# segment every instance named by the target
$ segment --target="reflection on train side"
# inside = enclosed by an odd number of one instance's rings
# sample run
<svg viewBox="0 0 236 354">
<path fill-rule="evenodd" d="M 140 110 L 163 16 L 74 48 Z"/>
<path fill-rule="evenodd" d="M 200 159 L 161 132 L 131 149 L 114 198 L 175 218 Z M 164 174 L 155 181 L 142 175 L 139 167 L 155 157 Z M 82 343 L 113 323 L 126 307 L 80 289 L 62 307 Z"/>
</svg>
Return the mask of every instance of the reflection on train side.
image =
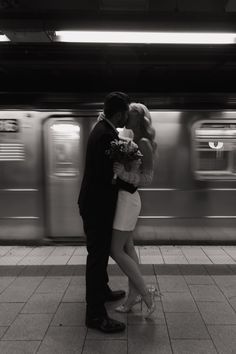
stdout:
<svg viewBox="0 0 236 354">
<path fill-rule="evenodd" d="M 194 174 L 197 179 L 210 180 L 218 179 L 223 180 L 232 180 L 236 179 L 236 121 L 202 121 L 195 124 L 192 130 L 193 166 Z"/>
</svg>

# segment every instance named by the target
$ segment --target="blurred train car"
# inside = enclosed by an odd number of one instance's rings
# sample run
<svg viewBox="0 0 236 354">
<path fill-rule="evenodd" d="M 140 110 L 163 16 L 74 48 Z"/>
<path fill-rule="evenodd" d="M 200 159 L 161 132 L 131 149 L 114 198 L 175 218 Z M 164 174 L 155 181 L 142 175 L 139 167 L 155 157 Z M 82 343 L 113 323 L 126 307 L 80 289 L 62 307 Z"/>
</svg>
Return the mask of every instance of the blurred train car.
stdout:
<svg viewBox="0 0 236 354">
<path fill-rule="evenodd" d="M 139 189 L 142 201 L 142 208 L 135 234 L 135 243 L 202 243 L 235 242 L 236 206 L 236 111 L 188 110 L 184 111 L 158 110 L 154 107 L 151 112 L 158 148 L 156 156 L 156 169 L 154 179 L 150 186 Z M 88 135 L 96 121 L 99 110 L 90 108 L 78 110 L 0 110 L 0 240 L 22 240 L 35 242 L 46 239 L 65 242 L 84 241 L 84 232 L 78 209 L 77 202 L 82 176 Z"/>
</svg>

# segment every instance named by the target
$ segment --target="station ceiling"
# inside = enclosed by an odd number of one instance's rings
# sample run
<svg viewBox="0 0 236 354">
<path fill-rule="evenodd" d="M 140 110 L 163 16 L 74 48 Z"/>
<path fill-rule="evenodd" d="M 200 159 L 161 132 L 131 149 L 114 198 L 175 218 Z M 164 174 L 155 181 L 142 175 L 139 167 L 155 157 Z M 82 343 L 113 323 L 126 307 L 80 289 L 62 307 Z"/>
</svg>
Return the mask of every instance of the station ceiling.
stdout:
<svg viewBox="0 0 236 354">
<path fill-rule="evenodd" d="M 236 0 L 85 0 L 42 0 L 38 1 L 26 0 L 0 0 L 0 32 L 9 36 L 11 42 L 0 42 L 0 100 L 6 100 L 6 97 L 13 94 L 18 97 L 22 95 L 43 94 L 48 92 L 68 95 L 77 93 L 90 94 L 98 92 L 103 93 L 112 90 L 117 90 L 163 96 L 190 95 L 201 93 L 202 97 L 222 94 L 229 101 L 236 103 L 236 44 L 226 45 L 173 45 L 133 44 L 86 44 L 53 42 L 53 35 L 56 30 L 92 29 L 97 30 L 135 30 L 225 32 L 236 32 Z"/>
</svg>

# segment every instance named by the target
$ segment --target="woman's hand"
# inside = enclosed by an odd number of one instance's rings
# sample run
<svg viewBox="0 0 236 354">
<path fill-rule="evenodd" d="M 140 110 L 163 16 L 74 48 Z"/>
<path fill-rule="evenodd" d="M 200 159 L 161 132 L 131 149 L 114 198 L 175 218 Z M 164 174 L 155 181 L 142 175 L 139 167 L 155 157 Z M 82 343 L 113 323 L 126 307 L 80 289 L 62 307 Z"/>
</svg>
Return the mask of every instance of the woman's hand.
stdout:
<svg viewBox="0 0 236 354">
<path fill-rule="evenodd" d="M 115 162 L 113 166 L 113 170 L 114 174 L 117 174 L 115 175 L 119 176 L 123 173 L 125 169 L 123 164 L 116 162 Z"/>
</svg>

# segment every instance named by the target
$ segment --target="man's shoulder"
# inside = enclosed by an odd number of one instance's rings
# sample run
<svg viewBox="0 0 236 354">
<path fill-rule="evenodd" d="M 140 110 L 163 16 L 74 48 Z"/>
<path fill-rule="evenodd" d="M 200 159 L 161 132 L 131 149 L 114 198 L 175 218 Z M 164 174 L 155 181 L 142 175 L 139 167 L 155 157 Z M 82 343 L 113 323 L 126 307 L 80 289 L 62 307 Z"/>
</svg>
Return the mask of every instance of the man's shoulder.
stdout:
<svg viewBox="0 0 236 354">
<path fill-rule="evenodd" d="M 91 132 L 90 137 L 93 138 L 99 138 L 105 136 L 107 136 L 113 138 L 117 135 L 115 133 L 108 125 L 105 121 L 100 121 L 97 123 L 96 124 Z"/>
<path fill-rule="evenodd" d="M 91 132 L 91 134 L 95 134 L 104 133 L 110 130 L 108 128 L 107 126 L 103 120 L 99 121 L 94 125 L 94 126 Z"/>
</svg>

